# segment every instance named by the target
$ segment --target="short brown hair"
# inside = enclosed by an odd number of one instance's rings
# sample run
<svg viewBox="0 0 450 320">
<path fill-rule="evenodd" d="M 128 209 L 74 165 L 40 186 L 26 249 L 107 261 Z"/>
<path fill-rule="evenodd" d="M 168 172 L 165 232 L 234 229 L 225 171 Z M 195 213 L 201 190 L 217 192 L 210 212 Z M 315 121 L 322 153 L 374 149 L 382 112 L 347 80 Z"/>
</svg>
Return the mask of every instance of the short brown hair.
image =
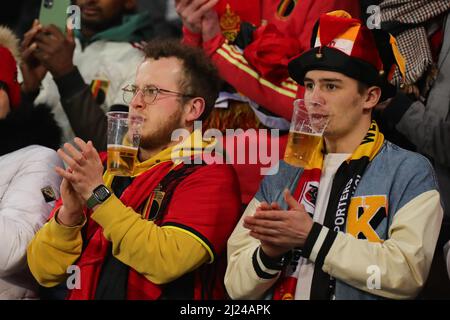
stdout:
<svg viewBox="0 0 450 320">
<path fill-rule="evenodd" d="M 153 59 L 157 60 L 161 58 L 169 58 L 174 57 L 182 61 L 183 65 L 183 76 L 179 84 L 180 89 L 184 94 L 202 97 L 205 101 L 205 109 L 199 120 L 205 120 L 213 109 L 216 100 L 219 94 L 221 83 L 217 70 L 210 60 L 201 49 L 181 44 L 178 40 L 163 40 L 159 39 L 148 42 L 144 48 L 145 55 L 146 59 Z M 190 98 L 182 97 L 182 104 L 186 103 Z"/>
</svg>

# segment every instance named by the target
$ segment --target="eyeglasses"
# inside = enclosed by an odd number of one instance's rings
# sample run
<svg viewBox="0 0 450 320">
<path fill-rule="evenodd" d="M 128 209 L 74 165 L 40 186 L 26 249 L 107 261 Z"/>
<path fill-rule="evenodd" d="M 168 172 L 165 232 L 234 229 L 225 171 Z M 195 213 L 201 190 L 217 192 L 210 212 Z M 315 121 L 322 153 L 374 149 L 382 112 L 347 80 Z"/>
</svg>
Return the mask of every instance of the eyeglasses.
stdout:
<svg viewBox="0 0 450 320">
<path fill-rule="evenodd" d="M 142 93 L 145 104 L 153 104 L 159 94 L 171 94 L 184 97 L 189 97 L 193 98 L 196 96 L 181 93 L 159 88 L 153 85 L 145 87 L 141 89 L 134 85 L 128 85 L 122 88 L 123 94 L 123 99 L 126 104 L 130 104 L 133 99 L 138 93 L 139 91 Z"/>
</svg>

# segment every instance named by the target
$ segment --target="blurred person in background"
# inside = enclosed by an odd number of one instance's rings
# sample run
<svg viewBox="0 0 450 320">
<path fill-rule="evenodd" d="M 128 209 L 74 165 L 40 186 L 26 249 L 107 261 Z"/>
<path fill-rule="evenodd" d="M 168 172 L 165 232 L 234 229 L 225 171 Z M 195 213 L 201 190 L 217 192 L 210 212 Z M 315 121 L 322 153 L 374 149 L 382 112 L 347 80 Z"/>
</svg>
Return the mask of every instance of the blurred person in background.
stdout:
<svg viewBox="0 0 450 320">
<path fill-rule="evenodd" d="M 399 49 L 406 59 L 406 75 L 404 83 L 401 83 L 399 73 L 394 74 L 394 83 L 402 88 L 392 100 L 377 106 L 375 115 L 379 122 L 383 133 L 392 141 L 405 148 L 419 152 L 428 157 L 434 165 L 444 205 L 444 218 L 429 279 L 420 297 L 426 299 L 450 298 L 450 281 L 447 276 L 446 267 L 446 258 L 443 251 L 445 243 L 450 242 L 450 98 L 449 94 L 450 82 L 450 1 L 430 1 L 418 0 L 412 1 L 386 0 L 378 2 L 382 29 L 394 34 L 398 42 Z"/>
<path fill-rule="evenodd" d="M 68 30 L 66 35 L 54 26 L 42 26 L 38 21 L 34 22 L 32 28 L 25 34 L 22 46 L 23 61 L 21 67 L 23 79 L 22 88 L 25 94 L 35 100 L 35 104 L 45 103 L 51 106 L 56 118 L 64 133 L 63 141 L 73 140 L 74 134 L 86 140 L 92 140 L 99 150 L 106 150 L 106 128 L 107 124 L 105 112 L 112 110 L 128 110 L 122 100 L 121 89 L 128 83 L 133 81 L 137 67 L 143 60 L 142 42 L 157 37 L 171 37 L 171 31 L 166 29 L 164 19 L 152 18 L 148 12 L 136 13 L 136 0 L 78 0 L 73 2 L 81 8 L 81 30 Z"/>
</svg>

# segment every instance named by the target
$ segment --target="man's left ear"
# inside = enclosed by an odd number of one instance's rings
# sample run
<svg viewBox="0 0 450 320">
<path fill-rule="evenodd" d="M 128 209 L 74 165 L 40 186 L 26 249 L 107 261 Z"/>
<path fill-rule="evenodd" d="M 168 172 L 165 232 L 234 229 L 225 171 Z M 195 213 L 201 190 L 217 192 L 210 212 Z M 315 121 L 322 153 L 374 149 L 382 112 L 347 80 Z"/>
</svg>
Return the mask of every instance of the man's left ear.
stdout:
<svg viewBox="0 0 450 320">
<path fill-rule="evenodd" d="M 366 96 L 365 104 L 364 108 L 367 109 L 373 109 L 378 103 L 381 96 L 381 88 L 377 86 L 373 86 L 368 88 Z"/>
<path fill-rule="evenodd" d="M 194 121 L 199 119 L 203 113 L 205 109 L 205 101 L 202 97 L 197 97 L 192 99 L 186 104 L 186 116 L 185 120 L 189 122 Z"/>
</svg>

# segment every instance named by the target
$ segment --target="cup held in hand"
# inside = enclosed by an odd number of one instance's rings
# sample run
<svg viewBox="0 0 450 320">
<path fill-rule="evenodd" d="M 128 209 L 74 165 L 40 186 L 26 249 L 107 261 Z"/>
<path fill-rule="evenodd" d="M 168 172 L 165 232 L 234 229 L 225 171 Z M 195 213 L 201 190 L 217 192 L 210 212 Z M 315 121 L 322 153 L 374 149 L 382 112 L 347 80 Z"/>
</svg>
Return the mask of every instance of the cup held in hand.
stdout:
<svg viewBox="0 0 450 320">
<path fill-rule="evenodd" d="M 291 123 L 287 145 L 284 157 L 284 161 L 294 166 L 306 168 L 313 166 L 314 155 L 320 151 L 323 134 L 329 122 L 329 114 L 328 112 L 321 103 L 309 100 L 299 99 L 294 101 L 294 110 Z"/>
<path fill-rule="evenodd" d="M 143 119 L 136 115 L 132 115 L 127 112 L 107 112 L 108 122 L 107 151 L 107 170 L 112 174 L 116 176 L 132 176 L 137 158 L 138 149 L 139 147 L 141 130 Z"/>
</svg>

